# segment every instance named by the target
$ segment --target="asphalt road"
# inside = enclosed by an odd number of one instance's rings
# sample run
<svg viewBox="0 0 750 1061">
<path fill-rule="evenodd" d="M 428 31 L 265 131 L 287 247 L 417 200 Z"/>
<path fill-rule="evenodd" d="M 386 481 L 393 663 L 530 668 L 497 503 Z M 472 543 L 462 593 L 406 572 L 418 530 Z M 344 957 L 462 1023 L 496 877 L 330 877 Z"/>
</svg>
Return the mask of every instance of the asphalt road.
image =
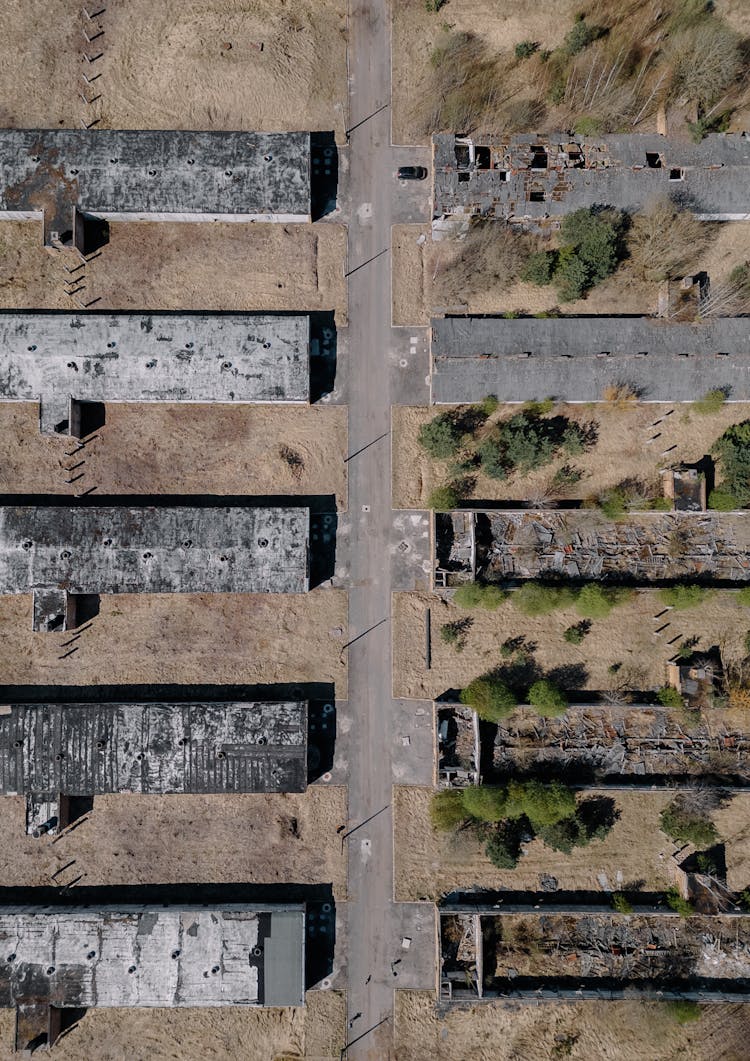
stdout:
<svg viewBox="0 0 750 1061">
<path fill-rule="evenodd" d="M 349 760 L 349 829 L 368 821 L 349 836 L 349 891 L 347 937 L 348 1014 L 352 1021 L 346 1058 L 384 1061 L 391 1056 L 393 995 L 400 926 L 393 900 L 393 868 L 391 802 L 394 705 L 391 696 L 390 563 L 391 510 L 390 439 L 391 374 L 388 366 L 391 343 L 390 242 L 394 190 L 394 158 L 390 143 L 390 15 L 387 0 L 351 0 L 349 48 L 350 90 L 348 294 L 349 300 L 349 454 L 349 490 L 351 581 L 349 600 L 350 639 L 361 635 L 349 649 L 349 709 L 354 723 Z"/>
</svg>

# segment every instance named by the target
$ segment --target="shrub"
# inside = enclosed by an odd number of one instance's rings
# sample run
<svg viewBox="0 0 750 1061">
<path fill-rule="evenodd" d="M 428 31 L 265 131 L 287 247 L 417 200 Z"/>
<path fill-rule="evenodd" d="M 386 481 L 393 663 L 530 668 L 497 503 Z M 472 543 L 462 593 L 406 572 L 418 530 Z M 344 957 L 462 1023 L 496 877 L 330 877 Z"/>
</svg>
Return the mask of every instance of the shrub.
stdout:
<svg viewBox="0 0 750 1061">
<path fill-rule="evenodd" d="M 494 395 L 487 395 L 479 404 L 479 408 L 481 412 L 485 417 L 489 417 L 496 411 L 499 406 L 499 399 Z"/>
<path fill-rule="evenodd" d="M 561 445 L 565 452 L 571 456 L 577 456 L 584 452 L 587 443 L 585 430 L 579 425 L 575 423 L 569 423 L 563 431 Z"/>
<path fill-rule="evenodd" d="M 574 130 L 577 135 L 584 137 L 598 136 L 602 129 L 602 124 L 600 120 L 592 116 L 582 116 L 575 121 Z"/>
<path fill-rule="evenodd" d="M 461 790 L 462 794 L 464 811 L 471 817 L 481 821 L 492 822 L 497 822 L 506 817 L 506 808 L 507 802 L 505 789 L 499 786 L 479 785 L 473 785 Z"/>
<path fill-rule="evenodd" d="M 439 12 L 448 0 L 425 0 L 425 7 L 428 12 Z"/>
<path fill-rule="evenodd" d="M 523 413 L 530 417 L 537 418 L 545 416 L 551 412 L 555 406 L 555 402 L 553 398 L 548 398 L 541 400 L 534 400 L 525 402 L 522 408 Z"/>
<path fill-rule="evenodd" d="M 508 784 L 505 816 L 514 819 L 527 818 L 535 830 L 571 817 L 576 812 L 576 800 L 574 791 L 558 781 L 546 784 L 532 779 L 531 781 L 512 781 Z"/>
<path fill-rule="evenodd" d="M 575 605 L 576 610 L 582 617 L 590 619 L 602 619 L 607 617 L 615 605 L 619 602 L 620 596 L 615 588 L 606 588 L 596 583 L 588 583 L 582 587 L 578 594 Z"/>
<path fill-rule="evenodd" d="M 522 473 L 526 473 L 550 462 L 554 455 L 556 448 L 554 441 L 550 436 L 547 422 L 537 417 L 519 412 L 498 426 L 498 438 L 503 447 L 506 464 Z"/>
<path fill-rule="evenodd" d="M 617 912 L 624 915 L 631 914 L 633 911 L 633 907 L 624 894 L 619 892 L 613 893 L 611 898 L 613 909 Z"/>
<path fill-rule="evenodd" d="M 433 829 L 440 831 L 450 831 L 456 828 L 467 819 L 467 813 L 464 808 L 461 790 L 453 789 L 447 789 L 437 792 L 432 798 L 429 813 Z"/>
<path fill-rule="evenodd" d="M 528 695 L 529 703 L 544 717 L 558 717 L 565 713 L 569 704 L 564 692 L 548 679 L 542 679 L 532 684 Z"/>
<path fill-rule="evenodd" d="M 624 250 L 622 243 L 624 227 L 624 215 L 611 211 L 604 211 L 593 208 L 582 208 L 564 217 L 561 226 L 561 245 L 553 278 L 559 297 L 564 301 L 569 301 L 582 297 L 586 291 L 613 273 Z"/>
<path fill-rule="evenodd" d="M 533 283 L 539 286 L 545 286 L 551 284 L 558 258 L 558 251 L 552 250 L 533 252 L 528 259 L 526 265 L 520 274 L 523 281 Z"/>
<path fill-rule="evenodd" d="M 676 887 L 672 885 L 665 894 L 665 899 L 669 907 L 681 915 L 679 916 L 688 917 L 694 913 L 691 903 L 683 898 Z"/>
<path fill-rule="evenodd" d="M 714 444 L 711 451 L 721 463 L 722 489 L 735 497 L 742 508 L 750 503 L 750 420 L 730 426 Z"/>
<path fill-rule="evenodd" d="M 432 490 L 427 499 L 426 503 L 428 508 L 437 511 L 449 511 L 456 508 L 460 502 L 459 492 L 454 483 L 450 483 L 437 487 Z"/>
<path fill-rule="evenodd" d="M 472 708 L 482 720 L 495 722 L 505 718 L 511 713 L 517 705 L 517 698 L 505 683 L 499 679 L 488 677 L 475 679 L 460 694 L 461 702 Z"/>
<path fill-rule="evenodd" d="M 448 459 L 457 453 L 461 444 L 463 433 L 461 425 L 453 414 L 445 412 L 434 417 L 427 423 L 421 426 L 418 435 L 419 444 L 433 457 L 437 459 Z"/>
<path fill-rule="evenodd" d="M 503 602 L 507 598 L 508 594 L 497 586 L 473 582 L 458 587 L 454 593 L 453 600 L 459 606 L 465 608 L 481 607 L 490 610 L 496 610 Z"/>
<path fill-rule="evenodd" d="M 618 488 L 612 488 L 602 493 L 598 499 L 598 505 L 604 515 L 609 519 L 616 520 L 622 518 L 628 510 L 628 499 L 624 491 Z"/>
<path fill-rule="evenodd" d="M 540 827 L 535 834 L 549 847 L 553 850 L 560 851 L 566 854 L 570 854 L 575 846 L 580 845 L 582 836 L 580 824 L 574 816 Z"/>
<path fill-rule="evenodd" d="M 521 853 L 520 832 L 515 822 L 501 822 L 488 838 L 485 848 L 485 852 L 490 861 L 499 869 L 512 869 L 517 866 Z"/>
<path fill-rule="evenodd" d="M 736 596 L 737 603 L 746 607 L 750 607 L 750 586 L 745 586 L 737 591 Z"/>
<path fill-rule="evenodd" d="M 669 1014 L 677 1023 L 682 1025 L 699 1020 L 702 1012 L 699 1004 L 695 1001 L 683 999 L 676 999 L 664 1003 L 666 1010 Z"/>
<path fill-rule="evenodd" d="M 567 52 L 570 56 L 574 56 L 606 33 L 604 28 L 594 25 L 589 25 L 583 17 L 579 17 L 575 22 L 573 27 L 565 37 L 564 45 Z"/>
<path fill-rule="evenodd" d="M 529 580 L 511 594 L 511 600 L 514 606 L 525 615 L 532 617 L 550 614 L 554 611 L 571 605 L 575 599 L 575 593 L 571 588 L 563 586 L 554 586 Z"/>
<path fill-rule="evenodd" d="M 442 625 L 440 632 L 441 640 L 446 644 L 453 646 L 457 652 L 462 652 L 466 644 L 468 632 L 474 622 L 470 617 L 465 617 Z"/>
<path fill-rule="evenodd" d="M 707 502 L 707 508 L 714 510 L 724 512 L 733 511 L 741 507 L 736 497 L 728 491 L 718 489 L 714 489 L 709 494 Z"/>
<path fill-rule="evenodd" d="M 539 43 L 534 41 L 524 40 L 515 45 L 514 53 L 517 60 L 523 60 L 531 57 L 539 48 Z"/>
<path fill-rule="evenodd" d="M 480 461 L 482 470 L 488 477 L 498 480 L 505 480 L 508 476 L 508 467 L 506 466 L 504 450 L 496 438 L 486 438 L 477 449 L 477 455 Z"/>
<path fill-rule="evenodd" d="M 710 597 L 710 590 L 697 585 L 676 584 L 672 586 L 662 588 L 659 592 L 660 599 L 664 604 L 677 610 L 685 610 L 696 607 L 705 602 Z"/>
<path fill-rule="evenodd" d="M 566 642 L 577 645 L 582 643 L 589 629 L 589 625 L 585 621 L 569 627 L 563 632 L 563 637 Z"/>
<path fill-rule="evenodd" d="M 677 798 L 665 807 L 660 816 L 660 829 L 672 839 L 693 844 L 699 848 L 705 848 L 711 846 L 718 838 L 718 833 L 713 822 L 703 813 L 688 810 L 684 805 L 683 801 Z"/>
<path fill-rule="evenodd" d="M 682 696 L 678 690 L 671 686 L 664 686 L 657 691 L 657 699 L 663 706 L 671 708 L 681 708 L 684 706 Z"/>
<path fill-rule="evenodd" d="M 710 415 L 718 413 L 723 406 L 726 400 L 726 391 L 720 388 L 716 388 L 705 393 L 702 398 L 692 403 L 694 411 L 701 415 Z"/>
</svg>

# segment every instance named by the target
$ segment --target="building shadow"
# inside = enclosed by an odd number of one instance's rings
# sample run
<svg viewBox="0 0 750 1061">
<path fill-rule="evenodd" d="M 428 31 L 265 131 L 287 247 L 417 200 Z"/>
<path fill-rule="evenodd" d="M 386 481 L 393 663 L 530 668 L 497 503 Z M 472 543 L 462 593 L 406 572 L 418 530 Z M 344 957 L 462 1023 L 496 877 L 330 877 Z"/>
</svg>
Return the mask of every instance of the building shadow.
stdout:
<svg viewBox="0 0 750 1061">
<path fill-rule="evenodd" d="M 337 335 L 334 312 L 310 312 L 310 403 L 313 404 L 332 392 L 335 386 L 337 363 Z"/>
<path fill-rule="evenodd" d="M 338 150 L 333 132 L 312 132 L 310 140 L 311 162 L 310 184 L 311 202 L 311 220 L 314 222 L 335 211 L 337 207 L 338 183 Z"/>
</svg>

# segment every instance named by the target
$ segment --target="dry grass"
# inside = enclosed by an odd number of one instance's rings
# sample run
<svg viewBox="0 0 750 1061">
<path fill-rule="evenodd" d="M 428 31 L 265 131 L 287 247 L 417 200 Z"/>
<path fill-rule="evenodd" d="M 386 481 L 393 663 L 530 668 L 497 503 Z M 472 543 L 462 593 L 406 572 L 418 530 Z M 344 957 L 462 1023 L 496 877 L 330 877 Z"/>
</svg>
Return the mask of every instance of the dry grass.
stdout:
<svg viewBox="0 0 750 1061">
<path fill-rule="evenodd" d="M 100 494 L 334 494 L 339 511 L 347 506 L 346 470 L 347 414 L 345 407 L 301 407 L 262 405 L 107 404 L 106 422 L 82 454 L 66 459 L 72 440 L 39 434 L 38 407 L 35 403 L 0 403 L 0 464 L 4 490 L 15 493 L 79 493 L 94 486 Z M 83 457 L 86 463 L 73 474 L 84 473 L 84 478 L 68 485 L 66 469 Z M 291 466 L 283 453 L 292 450 L 302 463 Z"/>
<path fill-rule="evenodd" d="M 567 462 L 582 472 L 582 479 L 564 497 L 583 498 L 596 495 L 626 479 L 658 483 L 659 468 L 683 461 L 697 461 L 710 452 L 711 445 L 730 425 L 750 418 L 750 403 L 726 403 L 714 414 L 701 416 L 685 405 L 623 403 L 568 405 L 561 403 L 555 406 L 555 412 L 583 425 L 592 421 L 598 424 L 598 440 L 595 446 L 576 457 L 561 455 L 548 465 L 525 476 L 516 475 L 505 481 L 494 480 L 479 472 L 473 496 L 485 500 L 523 500 L 548 494 L 555 471 Z M 395 508 L 423 509 L 432 490 L 448 479 L 448 462 L 433 460 L 418 443 L 419 427 L 437 414 L 435 409 L 415 407 L 396 407 L 393 411 L 393 504 Z M 518 406 L 501 405 L 491 418 L 491 422 L 518 412 Z M 657 431 L 661 433 L 654 445 L 645 444 Z M 673 446 L 677 447 L 664 456 L 660 455 Z"/>
<path fill-rule="evenodd" d="M 393 225 L 391 243 L 392 271 L 392 322 L 394 326 L 415 325 L 429 325 L 429 311 L 424 298 L 424 258 L 426 243 L 430 238 L 431 225 L 408 224 L 410 225 Z"/>
<path fill-rule="evenodd" d="M 680 1026 L 659 1003 L 640 1003 L 636 1001 L 521 1004 L 495 1003 L 453 1007 L 438 1017 L 432 992 L 397 991 L 395 998 L 395 1061 L 534 1061 L 569 1058 L 573 1061 L 675 1061 L 678 1057 L 739 1061 L 747 1057 L 747 1041 L 750 1034 L 750 1009 L 741 1003 L 704 1006 L 700 1022 Z"/>
<path fill-rule="evenodd" d="M 96 22 L 105 32 L 88 50 L 88 55 L 103 54 L 93 67 L 102 74 L 95 84 L 102 98 L 88 107 L 80 99 L 84 25 L 91 29 L 76 0 L 7 0 L 3 7 L 4 45 L 0 68 L 0 125 L 22 127 L 79 126 L 81 118 L 99 117 L 101 128 L 232 129 L 264 130 L 317 129 L 343 131 L 346 84 L 344 0 L 298 0 L 293 5 L 275 0 L 214 0 L 167 0 L 156 6 L 143 0 L 108 7 Z"/>
<path fill-rule="evenodd" d="M 345 1038 L 345 997 L 338 992 L 312 991 L 307 993 L 305 1008 L 260 1009 L 242 1006 L 204 1009 L 90 1009 L 79 1025 L 55 1045 L 54 1056 L 61 1061 L 175 1061 L 235 1061 L 240 1043 L 242 1061 L 338 1061 Z M 1 1010 L 0 1015 L 0 1061 L 14 1061 L 19 1055 L 13 1052 L 14 1016 L 12 1010 Z"/>
<path fill-rule="evenodd" d="M 347 818 L 347 789 L 316 784 L 302 794 L 197 795 L 109 795 L 96 797 L 93 814 L 72 832 L 54 841 L 33 839 L 25 834 L 25 800 L 20 797 L 3 799 L 0 838 L 4 852 L 11 853 L 4 876 L 4 886 L 31 887 L 52 885 L 52 874 L 63 870 L 58 885 L 81 875 L 80 886 L 111 886 L 119 884 L 210 883 L 264 883 L 299 881 L 333 885 L 334 894 L 340 901 L 346 897 L 346 860 L 335 828 Z M 292 834 L 291 819 L 296 819 L 298 829 Z"/>
<path fill-rule="evenodd" d="M 137 222 L 113 222 L 110 227 L 110 242 L 86 269 L 85 300 L 99 299 L 96 309 L 178 310 L 183 309 L 269 311 L 335 311 L 338 324 L 346 324 L 346 289 L 343 264 L 346 251 L 346 228 L 336 224 L 276 224 Z M 63 288 L 64 273 L 59 255 L 43 247 L 40 222 L 0 222 L 0 305 L 4 308 L 60 309 L 73 307 Z"/>
<path fill-rule="evenodd" d="M 663 890 L 672 884 L 669 856 L 680 847 L 658 830 L 659 813 L 670 800 L 670 790 L 642 792 L 616 792 L 614 797 L 620 816 L 606 838 L 574 850 L 568 855 L 551 850 L 538 839 L 530 843 L 515 870 L 497 870 L 485 856 L 481 843 L 467 830 L 454 834 L 434 833 L 429 822 L 429 807 L 434 788 L 398 786 L 394 787 L 394 837 L 396 856 L 395 896 L 397 901 L 433 900 L 454 890 L 498 889 L 539 890 L 541 873 L 554 875 L 561 890 L 629 890 L 637 881 L 643 890 Z M 715 814 L 716 825 L 725 841 L 729 887 L 746 887 L 748 862 L 742 846 L 749 832 L 750 792 L 737 795 L 724 810 Z M 598 789 L 586 789 L 586 795 L 597 795 Z"/>
<path fill-rule="evenodd" d="M 141 594 L 102 596 L 100 613 L 76 643 L 77 652 L 66 659 L 60 658 L 67 650 L 61 646 L 70 634 L 38 634 L 31 631 L 31 595 L 0 596 L 0 627 L 3 631 L 3 652 L 0 658 L 0 684 L 47 684 L 56 685 L 180 683 L 233 684 L 335 682 L 337 698 L 346 697 L 346 658 L 342 651 L 348 625 L 346 592 L 321 589 L 305 594 L 274 595 L 188 594 L 154 595 Z"/>
<path fill-rule="evenodd" d="M 522 636 L 535 645 L 534 659 L 545 672 L 558 667 L 573 667 L 587 675 L 581 688 L 602 691 L 611 687 L 613 679 L 607 668 L 614 663 L 620 663 L 619 679 L 628 678 L 628 688 L 644 691 L 661 687 L 666 679 L 665 667 L 667 659 L 674 655 L 681 641 L 696 637 L 699 650 L 722 645 L 728 659 L 740 658 L 745 655 L 744 638 L 750 626 L 750 610 L 737 603 L 733 594 L 718 592 L 696 609 L 670 613 L 663 621 L 669 624 L 660 637 L 654 637 L 652 617 L 664 609 L 656 591 L 645 591 L 613 609 L 607 618 L 594 621 L 580 646 L 563 640 L 563 631 L 581 620 L 574 608 L 567 608 L 542 617 L 526 617 L 508 599 L 495 611 L 477 608 L 467 612 L 438 594 L 400 593 L 393 594 L 392 612 L 395 697 L 435 699 L 451 688 L 464 689 L 472 680 L 503 663 L 499 648 L 505 640 Z M 439 638 L 440 626 L 469 617 L 473 620 L 465 635 L 465 646 L 460 653 Z M 426 608 L 431 610 L 431 669 L 426 671 L 424 659 Z M 672 646 L 666 643 L 674 637 L 680 638 Z"/>
</svg>

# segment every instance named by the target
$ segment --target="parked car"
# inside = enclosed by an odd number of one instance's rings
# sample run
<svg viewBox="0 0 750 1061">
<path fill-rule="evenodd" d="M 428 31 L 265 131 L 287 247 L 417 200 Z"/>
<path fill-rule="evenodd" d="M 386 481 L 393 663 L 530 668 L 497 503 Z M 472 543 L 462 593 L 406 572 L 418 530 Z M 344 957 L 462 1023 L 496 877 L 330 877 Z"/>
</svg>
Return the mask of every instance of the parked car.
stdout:
<svg viewBox="0 0 750 1061">
<path fill-rule="evenodd" d="M 400 166 L 397 175 L 400 180 L 422 180 L 426 178 L 428 172 L 426 168 L 422 166 Z"/>
</svg>

